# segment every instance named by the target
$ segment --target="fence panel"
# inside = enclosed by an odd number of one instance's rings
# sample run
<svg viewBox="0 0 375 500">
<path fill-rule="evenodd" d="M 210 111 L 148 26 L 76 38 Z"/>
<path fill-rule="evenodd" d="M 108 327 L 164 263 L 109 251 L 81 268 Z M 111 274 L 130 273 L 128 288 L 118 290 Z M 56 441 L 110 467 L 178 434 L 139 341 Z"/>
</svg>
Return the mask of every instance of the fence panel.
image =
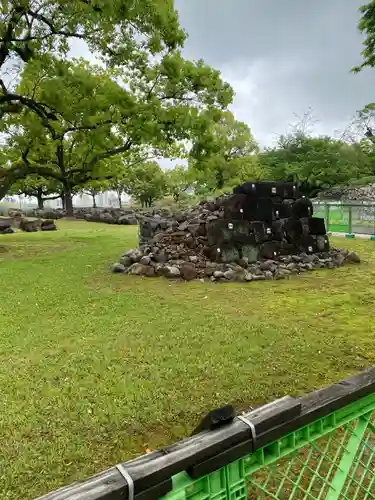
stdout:
<svg viewBox="0 0 375 500">
<path fill-rule="evenodd" d="M 370 205 L 371 206 L 361 205 L 352 205 L 352 232 L 362 234 L 375 234 L 375 207 Z"/>
<path fill-rule="evenodd" d="M 85 481 L 71 485 L 44 496 L 40 500 L 177 500 L 256 500 L 260 499 L 293 500 L 375 500 L 375 367 L 339 383 L 297 399 L 287 396 L 250 412 L 243 416 L 233 417 L 218 427 L 218 412 L 215 413 L 215 428 L 205 428 L 199 433 L 182 441 L 107 470 Z"/>
<path fill-rule="evenodd" d="M 326 222 L 327 231 L 334 232 L 338 232 L 349 233 L 351 228 L 350 221 L 351 215 L 349 206 L 329 203 L 322 203 L 314 204 L 314 216 L 324 218 Z"/>
<path fill-rule="evenodd" d="M 174 477 L 172 492 L 165 496 L 163 500 L 215 500 L 219 499 L 238 500 L 269 499 L 288 500 L 311 499 L 332 500 L 337 499 L 350 500 L 375 499 L 375 395 L 366 398 L 296 431 L 247 456 L 228 465 L 220 470 L 193 482 L 185 472 Z"/>
<path fill-rule="evenodd" d="M 324 218 L 326 222 L 327 231 L 334 232 L 351 233 L 375 235 L 375 203 L 346 202 L 314 202 L 314 216 Z"/>
</svg>

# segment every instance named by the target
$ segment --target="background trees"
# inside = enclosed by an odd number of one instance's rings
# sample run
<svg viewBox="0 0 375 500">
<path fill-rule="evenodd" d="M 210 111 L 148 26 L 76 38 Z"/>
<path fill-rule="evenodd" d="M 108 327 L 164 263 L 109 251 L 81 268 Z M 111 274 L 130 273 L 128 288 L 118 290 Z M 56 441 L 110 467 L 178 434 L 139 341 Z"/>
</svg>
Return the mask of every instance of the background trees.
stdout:
<svg viewBox="0 0 375 500">
<path fill-rule="evenodd" d="M 260 154 L 260 162 L 268 171 L 270 176 L 276 180 L 288 180 L 300 183 L 301 190 L 305 195 L 314 196 L 320 191 L 336 185 L 344 184 L 353 179 L 357 179 L 371 173 L 371 165 L 368 157 L 358 144 L 349 144 L 327 137 L 310 137 L 298 132 L 294 134 L 281 136 L 276 147 L 267 150 Z"/>
<path fill-rule="evenodd" d="M 68 214 L 72 216 L 74 192 L 89 192 L 95 206 L 97 192 L 113 188 L 121 205 L 123 194 L 132 195 L 145 206 L 167 193 L 178 203 L 187 191 L 202 195 L 225 191 L 248 179 L 294 180 L 301 183 L 302 191 L 312 196 L 323 189 L 374 175 L 374 139 L 372 128 L 375 107 L 371 103 L 358 113 L 357 119 L 362 135 L 354 139 L 337 141 L 329 137 L 315 137 L 305 126 L 281 137 L 275 146 L 261 151 L 248 125 L 237 120 L 228 109 L 234 93 L 218 72 L 201 61 L 191 62 L 182 58 L 181 51 L 186 35 L 179 25 L 172 0 L 115 0 L 109 4 L 105 0 L 64 2 L 60 0 L 24 0 L 17 2 L 5 0 L 1 3 L 0 24 L 0 131 L 4 140 L 0 153 L 0 198 L 9 192 L 36 196 L 40 208 L 46 198 L 61 196 Z M 359 29 L 365 34 L 363 62 L 355 71 L 374 64 L 375 0 L 363 7 Z M 96 66 L 81 59 L 67 59 L 69 44 L 74 39 L 84 41 L 102 63 Z M 154 161 L 162 157 L 188 160 L 188 168 L 177 166 L 169 172 L 162 172 Z M 11 69 L 11 79 L 7 73 Z"/>
<path fill-rule="evenodd" d="M 258 147 L 248 126 L 242 122 L 236 121 L 232 113 L 228 111 L 222 113 L 218 120 L 211 123 L 211 125 L 203 130 L 199 130 L 190 152 L 190 172 L 196 172 L 198 178 L 203 181 L 213 190 L 220 190 L 224 188 L 232 178 L 237 177 L 244 164 L 244 159 L 249 157 L 258 151 Z"/>
<path fill-rule="evenodd" d="M 178 203 L 186 192 L 192 187 L 192 182 L 193 180 L 188 171 L 184 167 L 183 165 L 177 165 L 172 169 L 166 172 L 167 191 L 173 198 L 176 203 Z"/>
<path fill-rule="evenodd" d="M 107 170 L 106 160 L 113 156 L 122 155 L 125 160 L 130 156 L 138 155 L 142 161 L 159 156 L 171 156 L 180 154 L 184 147 L 183 142 L 190 138 L 196 125 L 204 127 L 207 122 L 205 111 L 213 106 L 213 114 L 221 112 L 215 106 L 225 105 L 225 99 L 231 99 L 231 89 L 220 81 L 219 74 L 200 63 L 194 64 L 185 62 L 178 55 L 176 59 L 166 59 L 158 65 L 154 79 L 145 86 L 144 73 L 140 76 L 135 73 L 130 83 L 134 90 L 128 90 L 114 80 L 117 74 L 89 64 L 84 61 L 60 61 L 51 57 L 48 69 L 38 63 L 25 67 L 19 87 L 25 95 L 33 95 L 54 106 L 59 112 L 59 119 L 42 120 L 35 114 L 27 110 L 3 120 L 2 131 L 8 135 L 8 145 L 12 147 L 14 153 L 9 167 L 3 170 L 3 193 L 17 180 L 31 174 L 35 174 L 54 179 L 62 183 L 65 195 L 65 204 L 68 211 L 72 210 L 72 193 L 75 187 L 94 180 L 111 178 L 114 173 Z M 191 104 L 194 95 L 191 86 L 194 86 L 196 103 Z M 182 66 L 172 66 L 178 61 Z M 206 83 L 213 84 L 212 90 Z"/>
<path fill-rule="evenodd" d="M 60 199 L 61 194 L 55 194 L 61 192 L 61 186 L 52 180 L 46 180 L 45 178 L 32 175 L 19 181 L 12 186 L 11 194 L 23 195 L 27 197 L 34 197 L 37 201 L 38 209 L 43 209 L 45 201 Z"/>
<path fill-rule="evenodd" d="M 154 201 L 162 198 L 167 192 L 168 188 L 166 175 L 157 162 L 146 162 L 144 163 L 139 163 L 128 170 L 124 177 L 124 182 L 125 192 L 139 202 L 142 207 L 151 207 Z"/>
</svg>

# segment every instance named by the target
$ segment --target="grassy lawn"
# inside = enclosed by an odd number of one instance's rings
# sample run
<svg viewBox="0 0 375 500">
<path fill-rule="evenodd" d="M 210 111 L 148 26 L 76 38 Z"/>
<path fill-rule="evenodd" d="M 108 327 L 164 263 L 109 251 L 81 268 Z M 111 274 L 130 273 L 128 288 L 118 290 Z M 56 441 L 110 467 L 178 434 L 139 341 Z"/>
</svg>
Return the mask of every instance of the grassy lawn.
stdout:
<svg viewBox="0 0 375 500">
<path fill-rule="evenodd" d="M 125 248 L 136 246 L 137 228 L 59 221 L 57 232 L 0 236 L 0 245 L 6 245 L 10 251 L 0 254 L 1 308 L 0 335 L 0 489 L 2 499 L 31 499 L 50 490 L 134 456 L 149 447 L 154 449 L 189 433 L 201 414 L 217 406 L 230 402 L 242 409 L 288 394 L 297 395 L 325 385 L 375 364 L 374 328 L 375 278 L 375 242 L 338 239 L 333 243 L 357 250 L 365 262 L 359 266 L 305 274 L 284 282 L 263 282 L 247 284 L 178 283 L 111 274 L 108 269 Z"/>
</svg>

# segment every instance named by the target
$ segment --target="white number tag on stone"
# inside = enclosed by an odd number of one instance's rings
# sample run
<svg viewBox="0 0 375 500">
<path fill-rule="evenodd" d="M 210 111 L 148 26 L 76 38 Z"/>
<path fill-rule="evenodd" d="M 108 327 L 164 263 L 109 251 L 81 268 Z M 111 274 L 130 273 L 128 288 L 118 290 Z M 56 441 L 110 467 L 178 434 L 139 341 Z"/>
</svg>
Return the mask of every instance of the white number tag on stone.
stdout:
<svg viewBox="0 0 375 500">
<path fill-rule="evenodd" d="M 241 213 L 243 213 L 243 209 L 241 207 L 240 212 Z"/>
<path fill-rule="evenodd" d="M 233 224 L 232 223 L 228 223 L 228 229 L 232 230 L 233 228 Z"/>
<path fill-rule="evenodd" d="M 276 191 L 276 187 L 272 187 L 272 194 L 276 194 L 277 190 Z"/>
<path fill-rule="evenodd" d="M 266 229 L 266 234 L 271 234 L 271 229 L 269 228 Z"/>
<path fill-rule="evenodd" d="M 313 249 L 310 245 L 308 248 L 309 253 L 310 252 L 314 251 L 313 250 Z"/>
<path fill-rule="evenodd" d="M 217 248 L 217 253 L 221 253 L 221 249 L 219 248 Z"/>
</svg>

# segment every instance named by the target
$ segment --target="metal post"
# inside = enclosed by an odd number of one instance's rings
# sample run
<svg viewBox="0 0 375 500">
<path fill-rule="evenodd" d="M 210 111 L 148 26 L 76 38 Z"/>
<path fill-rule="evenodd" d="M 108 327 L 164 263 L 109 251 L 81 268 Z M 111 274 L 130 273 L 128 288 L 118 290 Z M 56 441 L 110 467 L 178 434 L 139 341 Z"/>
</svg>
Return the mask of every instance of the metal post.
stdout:
<svg viewBox="0 0 375 500">
<path fill-rule="evenodd" d="M 349 235 L 350 234 L 352 234 L 352 205 L 349 205 L 348 222 Z"/>
<path fill-rule="evenodd" d="M 330 221 L 329 220 L 330 210 L 330 206 L 327 202 L 325 205 L 325 214 L 326 226 L 326 230 L 329 231 L 329 225 Z"/>
</svg>

